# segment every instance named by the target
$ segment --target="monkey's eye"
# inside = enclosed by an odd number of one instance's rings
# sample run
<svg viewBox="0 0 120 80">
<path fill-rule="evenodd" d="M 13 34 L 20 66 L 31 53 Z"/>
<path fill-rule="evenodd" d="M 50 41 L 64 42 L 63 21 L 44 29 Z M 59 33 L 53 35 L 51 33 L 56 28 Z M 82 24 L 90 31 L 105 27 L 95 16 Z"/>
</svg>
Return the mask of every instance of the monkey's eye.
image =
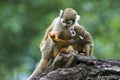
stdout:
<svg viewBox="0 0 120 80">
<path fill-rule="evenodd" d="M 72 37 L 76 36 L 76 32 L 74 31 L 70 31 L 70 34 Z"/>
<path fill-rule="evenodd" d="M 61 22 L 61 23 L 65 23 L 65 21 L 62 17 Z"/>
<path fill-rule="evenodd" d="M 70 31 L 74 31 L 74 27 L 70 27 Z"/>
<path fill-rule="evenodd" d="M 63 23 L 65 23 L 64 19 L 62 22 Z"/>
<path fill-rule="evenodd" d="M 73 15 L 76 16 L 78 14 L 76 13 Z"/>
</svg>

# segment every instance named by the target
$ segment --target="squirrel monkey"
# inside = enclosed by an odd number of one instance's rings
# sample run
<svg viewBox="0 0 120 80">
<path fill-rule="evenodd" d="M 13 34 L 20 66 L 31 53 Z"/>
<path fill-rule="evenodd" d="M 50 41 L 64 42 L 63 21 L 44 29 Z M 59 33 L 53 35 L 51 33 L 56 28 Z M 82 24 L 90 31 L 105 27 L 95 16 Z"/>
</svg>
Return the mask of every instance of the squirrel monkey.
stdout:
<svg viewBox="0 0 120 80">
<path fill-rule="evenodd" d="M 80 25 L 75 26 L 71 27 L 70 32 L 71 37 L 75 39 L 74 40 L 72 46 L 73 50 L 81 51 L 79 52 L 82 53 L 83 53 L 88 56 L 92 56 L 93 55 L 93 51 L 94 43 L 91 35 L 88 31 L 87 32 L 85 28 Z"/>
<path fill-rule="evenodd" d="M 78 24 L 79 16 L 78 14 L 77 16 L 77 12 L 70 8 L 71 9 L 67 8 L 69 9 L 65 9 L 65 10 L 61 16 L 61 22 L 62 26 L 55 27 L 58 28 L 56 30 L 54 29 L 56 28 L 52 29 L 51 33 L 53 30 L 53 32 L 57 31 L 56 32 L 60 33 L 58 34 L 58 38 L 54 39 L 54 43 L 56 41 L 57 43 L 59 37 L 59 39 L 67 40 L 71 40 L 69 44 L 70 45 L 72 46 L 73 50 L 76 50 L 81 52 L 79 53 L 83 53 L 88 56 L 92 56 L 93 55 L 93 51 L 94 43 L 91 35 L 85 28 Z M 65 15 L 68 14 L 71 13 L 71 15 Z M 50 28 L 53 28 L 51 27 L 47 29 L 50 30 Z M 60 27 L 64 27 L 65 28 L 60 28 Z M 57 30 L 58 29 L 63 29 L 61 30 Z M 63 38 L 64 35 L 66 38 Z M 61 43 L 63 43 L 62 40 Z M 66 10 L 71 10 L 69 11 Z M 72 14 L 73 13 L 75 14 Z M 76 16 L 73 16 L 74 15 Z M 65 42 L 64 43 L 65 45 Z"/>
<path fill-rule="evenodd" d="M 65 48 L 67 49 L 71 41 L 70 38 L 71 40 L 71 36 L 69 36 L 69 30 L 72 25 L 74 25 L 78 24 L 79 16 L 78 16 L 76 11 L 75 10 L 71 8 L 69 8 L 65 9 L 64 11 L 62 10 L 60 10 L 60 15 L 56 18 L 54 19 L 52 23 L 46 30 L 45 36 L 44 37 L 40 45 L 40 49 L 42 53 L 42 57 L 37 67 L 31 75 L 27 80 L 34 80 L 34 78 L 38 76 L 38 75 L 42 73 L 42 72 L 46 67 L 47 66 L 49 61 L 51 60 L 49 59 L 55 59 L 55 58 L 62 49 Z"/>
</svg>

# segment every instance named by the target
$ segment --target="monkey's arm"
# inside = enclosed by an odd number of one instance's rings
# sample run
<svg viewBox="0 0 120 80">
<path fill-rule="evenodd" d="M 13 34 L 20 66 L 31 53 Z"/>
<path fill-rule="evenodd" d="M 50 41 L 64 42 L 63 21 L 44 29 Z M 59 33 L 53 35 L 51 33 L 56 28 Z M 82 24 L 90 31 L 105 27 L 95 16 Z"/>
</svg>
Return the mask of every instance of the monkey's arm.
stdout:
<svg viewBox="0 0 120 80">
<path fill-rule="evenodd" d="M 46 45 L 46 40 L 48 40 L 48 35 L 52 30 L 55 25 L 55 23 L 57 19 L 56 17 L 51 24 L 46 30 L 46 32 L 40 44 L 40 50 L 42 50 L 44 45 L 45 43 Z"/>
<path fill-rule="evenodd" d="M 56 32 L 52 32 L 47 35 L 55 42 L 63 44 L 66 44 L 70 42 L 70 40 L 65 40 L 58 38 L 57 34 L 58 36 L 58 33 Z"/>
<path fill-rule="evenodd" d="M 93 54 L 93 44 L 91 43 L 85 43 L 83 47 L 83 53 L 84 51 L 87 56 L 92 56 Z"/>
<path fill-rule="evenodd" d="M 44 36 L 42 41 L 46 40 L 47 38 L 48 40 L 48 34 L 51 30 L 52 32 L 53 25 L 51 24 L 46 30 L 46 32 Z"/>
<path fill-rule="evenodd" d="M 48 35 L 52 30 L 55 25 L 55 23 L 57 19 L 56 17 L 51 24 L 46 30 L 46 32 L 43 38 L 41 43 L 42 43 L 48 39 Z"/>
<path fill-rule="evenodd" d="M 83 44 L 83 52 L 86 52 L 86 55 L 90 56 L 94 55 L 93 54 L 94 43 L 92 37 L 89 32 L 86 31 L 85 36 L 84 35 L 85 40 Z"/>
</svg>

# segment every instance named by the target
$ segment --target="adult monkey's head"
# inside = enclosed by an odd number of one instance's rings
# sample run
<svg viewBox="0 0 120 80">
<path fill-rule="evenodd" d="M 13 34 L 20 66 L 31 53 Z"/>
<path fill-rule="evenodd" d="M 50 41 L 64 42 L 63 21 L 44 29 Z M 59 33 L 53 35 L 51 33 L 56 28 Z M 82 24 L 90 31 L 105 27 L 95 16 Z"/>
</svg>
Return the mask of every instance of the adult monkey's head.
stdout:
<svg viewBox="0 0 120 80">
<path fill-rule="evenodd" d="M 66 27 L 70 27 L 71 26 L 77 22 L 78 22 L 80 16 L 76 14 L 78 13 L 73 9 L 71 8 L 67 8 L 63 11 L 64 10 L 60 10 L 60 17 L 62 25 L 62 26 Z"/>
</svg>

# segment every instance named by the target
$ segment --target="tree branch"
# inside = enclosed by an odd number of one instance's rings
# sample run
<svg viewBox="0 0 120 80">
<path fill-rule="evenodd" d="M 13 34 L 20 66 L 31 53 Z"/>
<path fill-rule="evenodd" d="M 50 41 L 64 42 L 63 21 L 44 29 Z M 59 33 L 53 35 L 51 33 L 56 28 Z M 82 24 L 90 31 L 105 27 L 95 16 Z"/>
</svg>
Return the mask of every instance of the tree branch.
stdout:
<svg viewBox="0 0 120 80">
<path fill-rule="evenodd" d="M 70 54 L 63 53 L 59 53 L 59 55 L 55 58 L 54 62 L 53 60 L 50 61 L 48 66 L 44 72 L 40 76 L 35 79 L 38 80 L 36 79 L 45 80 L 120 80 L 120 60 L 98 60 L 93 58 L 93 57 L 81 55 L 71 51 L 71 52 L 68 53 Z"/>
</svg>

